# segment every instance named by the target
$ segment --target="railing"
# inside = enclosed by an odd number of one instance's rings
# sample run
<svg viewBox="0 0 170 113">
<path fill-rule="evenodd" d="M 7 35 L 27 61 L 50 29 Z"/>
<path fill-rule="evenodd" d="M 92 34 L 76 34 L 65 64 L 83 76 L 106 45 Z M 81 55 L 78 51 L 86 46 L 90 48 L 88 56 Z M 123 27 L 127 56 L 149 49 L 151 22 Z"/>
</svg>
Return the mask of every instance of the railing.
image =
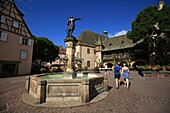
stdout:
<svg viewBox="0 0 170 113">
<path fill-rule="evenodd" d="M 123 59 L 131 57 L 128 55 L 130 54 L 114 54 L 110 55 L 105 55 L 103 56 L 103 60 L 107 60 L 116 59 Z"/>
</svg>

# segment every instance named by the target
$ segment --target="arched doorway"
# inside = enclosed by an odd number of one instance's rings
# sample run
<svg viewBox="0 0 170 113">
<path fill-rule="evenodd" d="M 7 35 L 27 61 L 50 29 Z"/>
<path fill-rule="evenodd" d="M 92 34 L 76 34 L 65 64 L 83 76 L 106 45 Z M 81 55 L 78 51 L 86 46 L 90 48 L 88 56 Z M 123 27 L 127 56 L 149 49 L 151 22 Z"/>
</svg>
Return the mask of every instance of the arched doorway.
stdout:
<svg viewBox="0 0 170 113">
<path fill-rule="evenodd" d="M 107 68 L 112 68 L 113 64 L 111 63 L 109 63 L 105 64 L 109 67 Z"/>
</svg>

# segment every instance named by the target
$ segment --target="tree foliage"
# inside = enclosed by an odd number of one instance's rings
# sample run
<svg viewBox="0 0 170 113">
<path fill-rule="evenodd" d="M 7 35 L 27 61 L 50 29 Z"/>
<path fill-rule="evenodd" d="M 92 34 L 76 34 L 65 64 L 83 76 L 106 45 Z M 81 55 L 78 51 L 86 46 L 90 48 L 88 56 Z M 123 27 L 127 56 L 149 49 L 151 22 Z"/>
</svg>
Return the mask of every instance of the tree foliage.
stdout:
<svg viewBox="0 0 170 113">
<path fill-rule="evenodd" d="M 170 7 L 168 6 L 164 6 L 162 10 L 158 10 L 158 7 L 154 6 L 155 7 L 151 6 L 146 8 L 138 14 L 135 20 L 135 21 L 132 22 L 132 31 L 129 31 L 128 34 L 128 38 L 132 39 L 134 43 L 144 38 L 145 40 L 145 42 L 144 42 L 148 47 L 148 51 L 153 52 L 153 51 L 156 52 L 156 59 L 155 63 L 157 64 L 164 65 L 170 63 L 169 57 L 170 53 L 170 20 Z M 155 40 L 152 39 L 153 33 L 157 35 Z M 155 29 L 157 28 L 153 26 L 157 24 L 155 23 L 158 23 L 159 29 Z M 154 41 L 156 46 L 153 46 L 153 41 Z"/>
<path fill-rule="evenodd" d="M 167 37 L 169 38 L 170 34 L 169 36 L 170 28 L 170 7 L 166 6 L 164 6 L 162 10 L 158 10 L 158 7 L 154 6 L 155 7 L 151 6 L 150 6 L 146 8 L 138 14 L 135 20 L 135 21 L 132 22 L 132 31 L 128 32 L 128 37 L 134 41 L 135 42 L 136 42 L 141 39 L 146 38 L 148 38 L 152 33 L 152 32 L 154 29 L 153 25 L 157 23 L 158 21 L 160 29 L 159 32 L 163 32 L 166 33 Z"/>
<path fill-rule="evenodd" d="M 51 41 L 46 38 L 42 37 L 37 37 L 39 38 L 35 38 L 33 52 L 33 61 L 38 59 L 42 61 L 49 62 L 51 62 L 58 56 L 59 50 L 58 46 L 55 46 L 52 41 Z"/>
</svg>

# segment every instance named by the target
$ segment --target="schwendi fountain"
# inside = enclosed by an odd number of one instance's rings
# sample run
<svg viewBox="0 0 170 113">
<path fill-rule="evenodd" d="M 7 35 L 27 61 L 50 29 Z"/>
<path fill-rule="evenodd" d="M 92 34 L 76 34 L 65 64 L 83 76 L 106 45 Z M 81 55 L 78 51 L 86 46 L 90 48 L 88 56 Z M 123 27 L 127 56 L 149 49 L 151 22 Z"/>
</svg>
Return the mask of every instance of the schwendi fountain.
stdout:
<svg viewBox="0 0 170 113">
<path fill-rule="evenodd" d="M 75 47 L 78 41 L 72 34 L 75 27 L 74 22 L 77 20 L 81 20 L 81 18 L 78 18 L 70 17 L 68 24 L 69 28 L 66 30 L 68 31 L 67 36 L 64 41 L 65 41 L 66 45 L 66 53 L 68 58 L 66 67 L 66 71 L 63 73 L 48 73 L 35 75 L 27 76 L 26 79 L 26 93 L 23 97 L 23 99 L 26 103 L 30 103 L 27 101 L 31 101 L 27 97 L 33 98 L 34 103 L 36 103 L 40 105 L 44 103 L 51 103 L 49 102 L 55 103 L 59 103 L 58 105 L 63 106 L 60 104 L 71 106 L 83 104 L 89 102 L 98 95 L 109 90 L 108 89 L 107 77 L 102 76 L 101 74 L 89 73 L 76 73 L 74 69 L 75 51 Z"/>
</svg>

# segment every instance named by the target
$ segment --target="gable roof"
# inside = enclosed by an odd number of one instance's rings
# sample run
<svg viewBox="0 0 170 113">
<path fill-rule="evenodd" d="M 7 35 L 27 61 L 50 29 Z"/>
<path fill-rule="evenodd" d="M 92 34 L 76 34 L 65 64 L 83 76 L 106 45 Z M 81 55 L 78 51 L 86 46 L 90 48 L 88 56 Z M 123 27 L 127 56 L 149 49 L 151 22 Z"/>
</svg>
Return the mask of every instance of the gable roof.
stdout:
<svg viewBox="0 0 170 113">
<path fill-rule="evenodd" d="M 95 48 L 95 45 L 101 45 L 105 47 L 103 48 L 106 48 L 101 51 L 106 51 L 115 50 L 129 48 L 133 47 L 137 44 L 143 42 L 141 41 L 137 42 L 139 43 L 133 43 L 133 41 L 131 39 L 127 38 L 127 35 L 123 35 L 115 37 L 107 38 L 106 36 L 99 34 L 86 30 L 84 30 L 79 36 L 77 39 L 80 41 L 78 42 L 83 42 L 85 43 L 94 45 Z"/>
<path fill-rule="evenodd" d="M 9 18 L 13 18 L 14 19 L 18 22 L 19 22 L 19 26 L 21 27 L 17 28 L 18 29 L 16 33 L 15 31 L 15 33 L 23 36 L 26 37 L 33 39 L 34 39 L 32 34 L 23 18 L 24 14 L 19 10 L 14 1 L 15 0 L 7 0 L 2 2 L 6 5 L 4 7 L 0 9 L 0 10 L 2 13 L 4 15 Z M 15 30 L 12 30 L 12 28 L 10 28 L 12 25 L 12 23 L 8 21 L 9 22 L 4 23 L 4 25 L 9 26 L 11 26 L 9 27 L 0 27 L 1 28 L 4 30 L 6 30 L 10 32 L 14 33 Z M 9 12 L 8 13 L 5 11 L 9 10 Z"/>
<path fill-rule="evenodd" d="M 17 10 L 19 15 L 20 15 L 20 17 L 22 20 L 26 28 L 31 36 L 30 38 L 34 39 L 32 34 L 25 21 L 23 18 L 24 14 L 19 10 L 14 1 L 15 0 L 11 0 L 13 1 L 13 4 L 16 9 Z"/>
<path fill-rule="evenodd" d="M 107 39 L 108 38 L 103 35 L 92 32 L 87 30 L 83 30 L 83 32 L 81 33 L 77 39 L 80 41 L 81 41 L 92 44 L 96 44 L 96 43 L 98 40 L 99 37 L 101 39 L 99 39 L 101 42 Z"/>
</svg>

